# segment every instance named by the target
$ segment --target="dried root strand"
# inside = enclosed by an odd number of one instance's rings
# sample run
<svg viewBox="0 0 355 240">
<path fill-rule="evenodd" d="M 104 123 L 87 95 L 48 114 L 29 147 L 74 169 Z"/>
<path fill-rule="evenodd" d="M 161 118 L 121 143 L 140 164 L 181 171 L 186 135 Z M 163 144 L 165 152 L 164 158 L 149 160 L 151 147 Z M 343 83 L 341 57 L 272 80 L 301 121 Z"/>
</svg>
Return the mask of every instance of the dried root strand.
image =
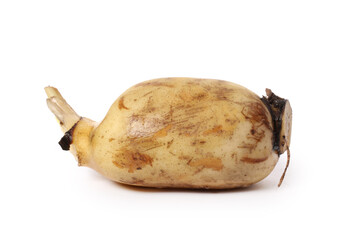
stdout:
<svg viewBox="0 0 355 240">
<path fill-rule="evenodd" d="M 289 147 L 288 142 L 286 146 L 287 148 L 287 161 L 286 166 L 282 175 L 279 182 L 278 187 L 280 187 L 283 181 L 287 170 L 290 162 L 290 158 L 291 156 Z"/>
</svg>

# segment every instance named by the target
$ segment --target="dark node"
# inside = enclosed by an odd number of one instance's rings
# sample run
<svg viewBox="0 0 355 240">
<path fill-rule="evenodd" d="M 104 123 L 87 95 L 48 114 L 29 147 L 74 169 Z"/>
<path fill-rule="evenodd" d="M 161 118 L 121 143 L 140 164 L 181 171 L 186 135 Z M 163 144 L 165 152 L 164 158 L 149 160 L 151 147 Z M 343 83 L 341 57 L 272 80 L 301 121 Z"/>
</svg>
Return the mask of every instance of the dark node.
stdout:
<svg viewBox="0 0 355 240">
<path fill-rule="evenodd" d="M 67 131 L 64 136 L 63 136 L 59 142 L 60 147 L 61 145 L 62 150 L 68 151 L 70 149 L 70 145 L 72 141 L 72 138 L 71 133 L 70 135 Z"/>
<path fill-rule="evenodd" d="M 75 128 L 77 124 L 81 119 L 80 117 L 80 120 L 76 123 L 75 123 L 71 129 L 67 131 L 58 143 L 61 146 L 62 150 L 66 151 L 70 150 L 70 145 L 71 145 L 73 138 L 72 140 L 72 135 Z"/>
<path fill-rule="evenodd" d="M 261 100 L 265 105 L 268 109 L 272 117 L 273 127 L 273 138 L 274 144 L 273 148 L 280 156 L 280 146 L 281 148 L 280 138 L 282 123 L 282 114 L 283 114 L 286 103 L 287 100 L 277 96 L 271 90 L 267 89 L 266 91 L 267 93 L 267 97 L 262 96 Z"/>
</svg>

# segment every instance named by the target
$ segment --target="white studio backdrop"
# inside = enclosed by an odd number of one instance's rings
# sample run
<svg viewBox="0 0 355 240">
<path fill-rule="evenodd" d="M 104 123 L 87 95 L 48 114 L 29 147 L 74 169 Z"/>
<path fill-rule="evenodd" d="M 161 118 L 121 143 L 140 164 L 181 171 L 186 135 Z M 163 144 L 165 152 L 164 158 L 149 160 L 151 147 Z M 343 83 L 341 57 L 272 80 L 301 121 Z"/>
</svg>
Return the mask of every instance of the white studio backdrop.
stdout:
<svg viewBox="0 0 355 240">
<path fill-rule="evenodd" d="M 0 1 L 0 87 L 1 108 L 0 227 L 0 239 L 149 239 L 281 239 L 322 238 L 353 239 L 354 191 L 354 113 L 353 82 L 355 78 L 355 5 L 353 1 L 90 1 L 6 1 Z M 63 134 L 46 105 L 44 87 L 50 85 L 57 87 L 72 106 L 81 115 L 100 122 L 115 99 L 129 87 L 141 81 L 154 78 L 178 76 L 223 79 L 243 85 L 261 96 L 266 88 L 270 88 L 277 94 L 290 100 L 294 112 L 290 167 L 281 188 L 276 187 L 286 162 L 286 156 L 282 156 L 274 171 L 263 181 L 249 188 L 224 191 L 157 190 L 127 187 L 110 181 L 88 168 L 78 168 L 71 153 L 61 151 L 57 143 Z"/>
</svg>

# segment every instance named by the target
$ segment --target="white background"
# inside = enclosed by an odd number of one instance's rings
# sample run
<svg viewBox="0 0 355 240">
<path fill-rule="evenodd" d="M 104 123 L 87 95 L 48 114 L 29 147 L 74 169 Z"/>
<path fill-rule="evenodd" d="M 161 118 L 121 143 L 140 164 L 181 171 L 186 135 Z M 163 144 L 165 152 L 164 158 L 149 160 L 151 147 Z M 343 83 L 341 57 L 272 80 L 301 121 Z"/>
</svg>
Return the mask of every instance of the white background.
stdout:
<svg viewBox="0 0 355 240">
<path fill-rule="evenodd" d="M 0 62 L 1 98 L 0 239 L 274 239 L 354 239 L 354 174 L 355 168 L 354 145 L 354 88 L 351 83 L 355 80 L 355 1 L 205 1 L 73 1 L 5 1 L 0 1 Z M 272 175 L 249 189 L 226 191 L 195 191 L 142 189 L 123 186 L 107 180 L 91 169 L 78 167 L 70 153 L 62 151 L 57 143 L 62 136 L 59 126 L 47 108 L 43 88 L 48 85 L 56 86 L 79 114 L 98 121 L 102 120 L 114 100 L 127 88 L 143 80 L 171 76 L 181 76 L 222 79 L 242 84 L 261 96 L 267 86 L 277 94 L 290 100 L 294 113 L 291 153 L 292 157 L 288 173 L 281 188 L 276 187 L 285 165 L 286 156 L 282 156 Z"/>
</svg>

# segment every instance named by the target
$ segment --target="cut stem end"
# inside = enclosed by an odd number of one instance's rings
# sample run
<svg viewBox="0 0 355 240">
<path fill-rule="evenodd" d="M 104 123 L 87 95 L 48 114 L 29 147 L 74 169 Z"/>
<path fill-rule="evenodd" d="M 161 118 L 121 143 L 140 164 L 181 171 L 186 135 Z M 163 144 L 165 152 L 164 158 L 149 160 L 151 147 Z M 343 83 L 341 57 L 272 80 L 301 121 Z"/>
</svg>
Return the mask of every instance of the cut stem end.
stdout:
<svg viewBox="0 0 355 240">
<path fill-rule="evenodd" d="M 47 99 L 47 103 L 48 107 L 51 111 L 56 117 L 61 127 L 63 132 L 67 132 L 68 130 L 72 128 L 72 126 L 80 120 L 80 117 L 65 100 L 57 89 L 53 87 L 49 86 L 45 88 L 45 91 L 48 97 Z"/>
</svg>

